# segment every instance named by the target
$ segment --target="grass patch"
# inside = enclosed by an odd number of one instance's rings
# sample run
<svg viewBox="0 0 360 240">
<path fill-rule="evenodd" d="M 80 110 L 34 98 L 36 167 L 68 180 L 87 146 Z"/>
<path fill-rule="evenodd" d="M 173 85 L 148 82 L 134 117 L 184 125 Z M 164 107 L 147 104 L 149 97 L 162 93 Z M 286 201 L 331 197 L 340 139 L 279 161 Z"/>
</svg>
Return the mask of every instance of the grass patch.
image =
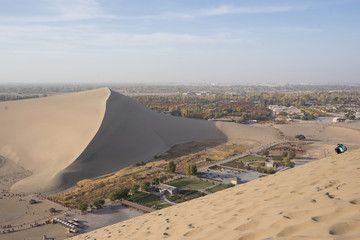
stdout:
<svg viewBox="0 0 360 240">
<path fill-rule="evenodd" d="M 208 190 L 208 192 L 214 193 L 219 191 L 235 186 L 232 184 L 221 184 L 217 186 Z"/>
<path fill-rule="evenodd" d="M 148 193 L 142 192 L 136 192 L 136 193 L 130 196 L 130 199 L 136 200 L 137 199 L 144 197 L 148 195 Z"/>
<path fill-rule="evenodd" d="M 221 166 L 225 166 L 233 168 L 242 169 L 244 169 L 245 168 L 244 163 L 238 160 L 234 160 L 223 164 L 221 164 Z"/>
<path fill-rule="evenodd" d="M 151 207 L 156 204 L 158 205 L 162 203 L 163 203 L 158 196 L 152 194 L 148 194 L 147 196 L 140 198 L 136 201 L 139 204 L 149 207 Z"/>
<path fill-rule="evenodd" d="M 180 203 L 194 199 L 200 197 L 204 196 L 206 194 L 193 190 L 183 190 L 179 192 L 181 193 L 176 194 L 172 196 L 168 196 L 167 199 L 171 201 L 176 203 Z"/>
<path fill-rule="evenodd" d="M 176 187 L 186 189 L 190 189 L 194 190 L 199 189 L 204 189 L 208 187 L 213 185 L 213 183 L 204 181 L 203 180 L 188 178 L 181 178 L 168 183 L 166 184 Z"/>
<path fill-rule="evenodd" d="M 158 210 L 172 206 L 171 204 L 165 203 L 163 204 L 161 204 L 157 206 L 157 210 Z"/>
<path fill-rule="evenodd" d="M 254 163 L 250 163 L 249 166 L 253 168 L 264 167 L 265 166 L 265 162 L 252 162 Z"/>
<path fill-rule="evenodd" d="M 252 155 L 250 155 L 237 159 L 237 161 L 247 162 L 256 161 L 266 161 L 266 158 Z"/>
</svg>

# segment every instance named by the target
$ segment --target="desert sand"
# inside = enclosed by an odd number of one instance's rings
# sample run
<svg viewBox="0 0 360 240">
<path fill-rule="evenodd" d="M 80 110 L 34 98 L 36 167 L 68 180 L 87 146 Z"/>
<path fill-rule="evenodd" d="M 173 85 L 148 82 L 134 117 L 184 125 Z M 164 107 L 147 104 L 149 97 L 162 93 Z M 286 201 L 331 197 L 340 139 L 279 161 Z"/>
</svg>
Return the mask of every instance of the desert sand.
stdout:
<svg viewBox="0 0 360 240">
<path fill-rule="evenodd" d="M 192 239 L 360 239 L 360 163 L 359 159 L 360 149 L 339 155 L 326 158 L 296 167 L 290 170 L 272 175 L 210 195 L 148 214 L 72 238 L 73 239 Z"/>
<path fill-rule="evenodd" d="M 66 167 L 80 155 L 95 135 L 102 122 L 105 112 L 105 108 L 107 99 L 110 94 L 109 89 L 100 89 L 73 94 L 69 94 L 29 100 L 5 102 L 0 103 L 0 155 L 4 158 L 32 172 L 32 175 L 18 182 L 12 186 L 12 191 L 23 192 L 43 192 L 50 191 L 58 185 L 52 180 L 57 173 Z"/>
<path fill-rule="evenodd" d="M 193 141 L 220 141 L 241 142 L 248 145 L 267 143 L 276 139 L 276 132 L 264 126 L 249 126 L 232 123 L 224 123 L 190 119 L 175 117 L 152 111 L 128 97 L 106 88 L 94 90 L 30 100 L 0 103 L 0 156 L 31 172 L 31 176 L 25 178 L 15 183 L 10 189 L 14 192 L 30 193 L 39 192 L 56 192 L 74 186 L 78 180 L 96 177 L 111 173 L 133 164 L 150 160 L 168 149 L 173 145 Z"/>
</svg>

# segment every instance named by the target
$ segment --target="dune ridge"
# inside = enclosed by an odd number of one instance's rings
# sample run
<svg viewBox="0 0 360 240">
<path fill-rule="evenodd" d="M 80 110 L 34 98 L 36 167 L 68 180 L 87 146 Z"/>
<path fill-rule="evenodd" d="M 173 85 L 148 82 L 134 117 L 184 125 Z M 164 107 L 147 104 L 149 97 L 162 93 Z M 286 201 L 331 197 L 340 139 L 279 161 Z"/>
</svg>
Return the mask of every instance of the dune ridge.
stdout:
<svg viewBox="0 0 360 240">
<path fill-rule="evenodd" d="M 279 173 L 200 198 L 109 226 L 74 237 L 73 240 L 82 239 L 203 239 L 360 239 L 360 163 L 359 158 L 360 150 L 353 150 L 340 155 L 333 156 L 319 160 Z"/>
<path fill-rule="evenodd" d="M 31 171 L 32 175 L 14 184 L 10 189 L 14 192 L 56 192 L 74 186 L 76 182 L 85 178 L 91 178 L 114 172 L 129 165 L 149 160 L 176 144 L 192 141 L 221 140 L 226 140 L 227 136 L 219 130 L 213 122 L 204 121 L 170 116 L 152 111 L 128 97 L 106 88 L 82 92 L 21 101 L 0 103 L 0 155 L 22 167 Z"/>
<path fill-rule="evenodd" d="M 172 145 L 192 141 L 221 140 L 226 140 L 226 136 L 217 128 L 213 122 L 189 119 L 171 116 L 155 112 L 149 109 L 128 97 L 113 91 L 107 101 L 107 109 L 101 126 L 93 139 L 79 157 L 66 168 L 55 176 L 54 182 L 58 183 L 57 189 L 64 189 L 85 178 L 91 178 L 110 173 L 132 164 L 150 160 L 155 156 L 170 148 Z"/>
</svg>

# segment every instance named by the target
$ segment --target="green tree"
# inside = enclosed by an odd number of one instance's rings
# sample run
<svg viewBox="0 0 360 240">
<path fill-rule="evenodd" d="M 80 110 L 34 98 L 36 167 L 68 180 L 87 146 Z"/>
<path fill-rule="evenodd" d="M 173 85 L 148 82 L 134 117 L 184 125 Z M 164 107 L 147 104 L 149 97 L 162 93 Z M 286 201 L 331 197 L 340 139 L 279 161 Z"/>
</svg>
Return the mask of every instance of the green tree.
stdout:
<svg viewBox="0 0 360 240">
<path fill-rule="evenodd" d="M 297 135 L 294 137 L 300 140 L 304 140 L 306 137 L 304 135 L 300 134 L 298 135 Z"/>
<path fill-rule="evenodd" d="M 297 154 L 293 151 L 292 151 L 288 152 L 287 158 L 288 157 L 290 159 L 294 159 L 296 155 Z"/>
<path fill-rule="evenodd" d="M 264 156 L 268 157 L 269 155 L 269 150 L 265 150 L 263 154 L 264 154 Z"/>
<path fill-rule="evenodd" d="M 282 154 L 283 159 L 284 158 L 288 156 L 288 152 L 286 151 L 285 150 Z"/>
<path fill-rule="evenodd" d="M 157 177 L 156 177 L 152 179 L 152 185 L 158 185 L 160 183 L 160 179 Z"/>
<path fill-rule="evenodd" d="M 127 198 L 129 194 L 129 188 L 121 188 L 119 189 L 114 191 L 109 195 L 109 199 L 112 201 L 114 201 L 120 199 Z"/>
<path fill-rule="evenodd" d="M 197 173 L 197 169 L 196 165 L 192 163 L 189 163 L 185 165 L 185 171 L 186 175 L 196 175 Z"/>
<path fill-rule="evenodd" d="M 93 202 L 93 206 L 94 206 L 98 209 L 102 208 L 105 203 L 105 200 L 103 199 L 94 199 Z"/>
<path fill-rule="evenodd" d="M 133 194 L 137 193 L 140 187 L 139 185 L 135 184 L 131 186 L 130 189 L 131 194 Z"/>
<path fill-rule="evenodd" d="M 88 204 L 87 203 L 84 203 L 80 204 L 78 208 L 81 212 L 85 212 L 88 208 Z"/>
<path fill-rule="evenodd" d="M 283 164 L 287 167 L 291 167 L 291 168 L 295 166 L 295 163 L 291 161 L 288 157 L 285 157 L 283 160 Z"/>
<path fill-rule="evenodd" d="M 164 169 L 165 171 L 174 173 L 176 168 L 176 165 L 173 161 L 169 161 L 171 162 L 168 162 Z"/>
<path fill-rule="evenodd" d="M 150 186 L 150 182 L 146 181 L 142 183 L 141 188 L 143 191 L 147 191 Z"/>
</svg>

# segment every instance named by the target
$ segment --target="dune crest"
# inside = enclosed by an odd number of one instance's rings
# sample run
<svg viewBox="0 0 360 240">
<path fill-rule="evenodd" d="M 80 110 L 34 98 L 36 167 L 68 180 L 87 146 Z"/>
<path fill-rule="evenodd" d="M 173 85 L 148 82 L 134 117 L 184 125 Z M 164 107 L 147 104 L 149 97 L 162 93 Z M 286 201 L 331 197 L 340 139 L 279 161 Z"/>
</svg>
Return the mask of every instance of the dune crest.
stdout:
<svg viewBox="0 0 360 240">
<path fill-rule="evenodd" d="M 91 178 L 114 172 L 122 168 L 138 162 L 151 160 L 154 156 L 161 153 L 176 144 L 192 141 L 219 140 L 225 140 L 226 136 L 211 122 L 175 117 L 155 112 L 138 103 L 130 98 L 106 88 L 82 92 L 21 101 L 0 103 L 0 155 L 32 172 L 32 175 L 18 182 L 12 186 L 11 190 L 17 192 L 52 192 L 62 190 L 75 185 L 76 182 L 85 178 Z"/>
<path fill-rule="evenodd" d="M 187 202 L 148 214 L 77 236 L 71 239 L 107 239 L 111 237 L 115 239 L 211 239 L 339 239 L 360 239 L 360 163 L 359 159 L 360 149 L 342 154 L 322 159 L 279 173 Z"/>
<path fill-rule="evenodd" d="M 141 104 L 128 97 L 113 91 L 112 91 L 107 103 L 106 112 L 102 124 L 97 133 L 90 143 L 78 158 L 62 171 L 57 174 L 53 181 L 57 189 L 63 189 L 69 187 L 79 180 L 86 178 L 91 178 L 106 174 L 111 173 L 127 166 L 144 161 L 149 161 L 175 144 L 183 143 L 193 141 L 220 140 L 226 140 L 226 136 L 217 128 L 213 122 L 175 117 L 152 111 Z"/>
</svg>

